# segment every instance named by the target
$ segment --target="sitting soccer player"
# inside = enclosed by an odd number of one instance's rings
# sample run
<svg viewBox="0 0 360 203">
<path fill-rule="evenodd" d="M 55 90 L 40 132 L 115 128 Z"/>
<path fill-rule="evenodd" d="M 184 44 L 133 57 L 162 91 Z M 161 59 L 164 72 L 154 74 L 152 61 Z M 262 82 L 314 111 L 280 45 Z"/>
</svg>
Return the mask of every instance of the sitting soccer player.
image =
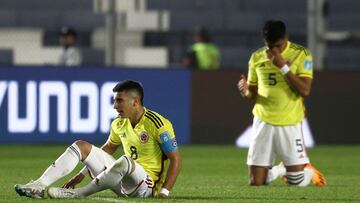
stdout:
<svg viewBox="0 0 360 203">
<path fill-rule="evenodd" d="M 254 118 L 253 127 L 253 136 L 248 152 L 247 163 L 249 167 L 250 185 L 263 185 L 267 184 L 275 179 L 279 176 L 284 176 L 289 185 L 306 186 L 312 182 L 318 186 L 322 186 L 326 185 L 326 181 L 323 175 L 310 164 L 304 145 L 301 125 L 304 118 L 304 98 L 310 95 L 313 73 L 312 56 L 308 49 L 289 41 L 285 24 L 280 21 L 267 21 L 262 29 L 265 46 L 254 52 L 249 61 L 248 80 L 243 74 L 238 84 L 239 91 L 244 98 L 251 100 L 255 100 L 255 105 L 253 109 Z M 276 154 L 284 163 L 271 168 Z"/>
<path fill-rule="evenodd" d="M 15 190 L 19 195 L 36 198 L 44 198 L 44 192 L 46 188 L 59 179 L 70 173 L 81 160 L 86 166 L 79 173 L 66 183 L 64 184 L 63 188 L 49 188 L 48 195 L 52 198 L 79 198 L 88 196 L 95 193 L 106 189 L 110 189 L 120 196 L 135 197 L 150 197 L 154 196 L 165 197 L 169 195 L 169 192 L 172 188 L 180 171 L 181 165 L 181 157 L 177 145 L 172 125 L 169 120 L 155 112 L 145 108 L 143 105 L 143 88 L 138 82 L 132 81 L 125 81 L 117 84 L 113 89 L 115 93 L 114 100 L 114 107 L 120 115 L 111 123 L 111 131 L 107 142 L 100 148 L 96 147 L 88 142 L 79 140 L 75 142 L 51 165 L 47 169 L 40 178 L 25 185 L 15 184 Z M 83 187 L 74 189 L 77 184 L 81 182 L 88 171 L 93 179 L 90 183 Z M 116 160 L 111 156 L 121 144 L 125 154 Z"/>
</svg>

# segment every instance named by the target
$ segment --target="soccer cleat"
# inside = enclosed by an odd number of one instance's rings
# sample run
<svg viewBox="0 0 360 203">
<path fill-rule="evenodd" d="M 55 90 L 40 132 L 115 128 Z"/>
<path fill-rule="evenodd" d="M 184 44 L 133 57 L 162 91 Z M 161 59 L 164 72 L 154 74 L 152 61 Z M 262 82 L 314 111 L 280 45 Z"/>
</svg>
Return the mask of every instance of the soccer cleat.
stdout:
<svg viewBox="0 0 360 203">
<path fill-rule="evenodd" d="M 312 165 L 312 164 L 309 163 L 305 165 L 305 169 L 306 168 L 312 169 L 313 173 L 312 182 L 312 184 L 316 186 L 323 187 L 327 185 L 327 182 L 325 176 Z"/>
<path fill-rule="evenodd" d="M 287 187 L 289 185 L 286 177 L 284 176 L 280 176 L 280 178 L 285 184 Z"/>
<path fill-rule="evenodd" d="M 45 186 L 40 183 L 32 181 L 30 181 L 30 182 L 24 185 L 16 184 L 14 187 L 15 191 L 21 196 L 23 196 L 40 199 L 44 198 L 44 196 Z"/>
<path fill-rule="evenodd" d="M 281 176 L 280 177 L 280 178 L 285 184 L 287 187 L 289 185 L 287 179 L 285 175 Z M 280 166 L 284 167 L 284 163 L 281 161 L 278 166 Z"/>
<path fill-rule="evenodd" d="M 48 191 L 48 194 L 50 198 L 63 199 L 69 199 L 80 198 L 80 196 L 76 193 L 74 189 L 62 188 L 54 187 L 50 187 Z"/>
</svg>

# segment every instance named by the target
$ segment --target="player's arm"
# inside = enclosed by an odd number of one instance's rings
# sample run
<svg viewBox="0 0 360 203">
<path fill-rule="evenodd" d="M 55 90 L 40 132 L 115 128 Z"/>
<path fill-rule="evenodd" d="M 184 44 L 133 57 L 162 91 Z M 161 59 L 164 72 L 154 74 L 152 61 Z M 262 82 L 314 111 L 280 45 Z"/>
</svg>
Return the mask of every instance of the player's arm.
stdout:
<svg viewBox="0 0 360 203">
<path fill-rule="evenodd" d="M 255 98 L 256 98 L 257 94 L 257 86 L 251 85 L 249 85 L 247 81 L 246 76 L 242 74 L 240 77 L 242 77 L 241 78 L 237 85 L 240 93 L 244 98 L 251 100 Z"/>
<path fill-rule="evenodd" d="M 182 163 L 182 161 L 180 153 L 178 149 L 175 150 L 166 154 L 166 155 L 170 161 L 170 163 L 165 181 L 163 185 L 163 187 L 159 194 L 160 197 L 168 196 L 168 192 L 166 192 L 166 190 L 169 191 L 171 190 L 175 183 L 178 175 L 179 175 Z"/>
<path fill-rule="evenodd" d="M 306 77 L 300 77 L 294 74 L 290 71 L 288 71 L 285 75 L 289 84 L 303 97 L 306 97 L 310 95 L 311 88 L 312 82 L 312 78 Z"/>
<path fill-rule="evenodd" d="M 114 153 L 117 149 L 119 145 L 117 145 L 113 144 L 108 141 L 100 148 L 109 154 L 111 155 L 114 154 Z"/>
<path fill-rule="evenodd" d="M 305 97 L 310 95 L 311 88 L 312 82 L 312 78 L 308 77 L 300 77 L 292 73 L 287 65 L 288 63 L 281 55 L 279 50 L 275 48 L 267 50 L 268 56 L 275 66 L 277 66 L 280 70 L 285 76 L 290 86 L 298 92 L 301 96 Z"/>
<path fill-rule="evenodd" d="M 178 149 L 176 138 L 173 131 L 171 124 L 168 124 L 170 127 L 163 129 L 159 135 L 159 141 L 160 147 L 164 155 L 165 154 L 169 160 L 169 165 L 166 176 L 165 181 L 160 191 L 158 196 L 161 197 L 165 197 L 169 195 L 169 191 L 171 190 L 175 183 L 180 171 L 182 163 L 182 161 L 180 153 Z"/>
</svg>

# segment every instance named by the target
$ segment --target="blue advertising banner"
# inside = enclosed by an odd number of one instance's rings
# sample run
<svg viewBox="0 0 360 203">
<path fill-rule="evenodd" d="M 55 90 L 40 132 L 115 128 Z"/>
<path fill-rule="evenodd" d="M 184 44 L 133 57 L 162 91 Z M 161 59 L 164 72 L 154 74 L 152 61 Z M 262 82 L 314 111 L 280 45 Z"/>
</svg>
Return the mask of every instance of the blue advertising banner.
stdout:
<svg viewBox="0 0 360 203">
<path fill-rule="evenodd" d="M 190 96 L 191 74 L 188 70 L 133 69 L 119 68 L 84 68 L 34 67 L 1 67 L 0 72 L 0 143 L 66 143 L 81 139 L 91 142 L 104 143 L 108 137 L 111 121 L 118 114 L 113 108 L 112 100 L 113 96 L 112 89 L 118 81 L 130 79 L 139 81 L 143 84 L 145 93 L 144 106 L 163 115 L 172 122 L 178 142 L 185 144 L 190 142 Z"/>
</svg>

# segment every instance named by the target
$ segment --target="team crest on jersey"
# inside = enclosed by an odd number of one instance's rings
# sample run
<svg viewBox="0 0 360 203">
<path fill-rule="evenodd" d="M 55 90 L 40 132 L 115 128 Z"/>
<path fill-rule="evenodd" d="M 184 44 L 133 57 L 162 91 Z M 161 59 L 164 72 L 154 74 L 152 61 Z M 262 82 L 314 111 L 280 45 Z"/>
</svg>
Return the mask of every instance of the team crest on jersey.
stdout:
<svg viewBox="0 0 360 203">
<path fill-rule="evenodd" d="M 149 138 L 148 134 L 144 131 L 145 132 L 141 132 L 139 136 L 141 143 L 145 143 L 148 142 Z"/>
</svg>

